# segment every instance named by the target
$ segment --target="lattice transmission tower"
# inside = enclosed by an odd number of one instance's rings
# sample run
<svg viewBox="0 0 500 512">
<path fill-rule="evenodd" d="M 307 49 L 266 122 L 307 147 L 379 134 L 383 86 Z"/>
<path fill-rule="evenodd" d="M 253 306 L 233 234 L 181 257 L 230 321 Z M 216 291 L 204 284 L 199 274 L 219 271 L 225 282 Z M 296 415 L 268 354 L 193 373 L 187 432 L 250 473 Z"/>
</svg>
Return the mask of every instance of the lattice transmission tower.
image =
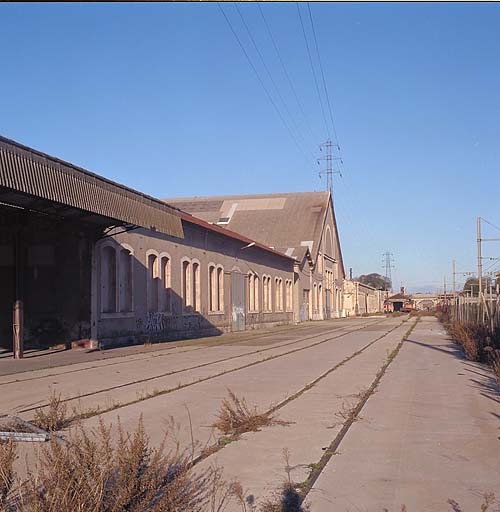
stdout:
<svg viewBox="0 0 500 512">
<path fill-rule="evenodd" d="M 385 270 L 385 277 L 388 282 L 391 283 L 391 292 L 392 290 L 392 269 L 394 269 L 394 257 L 392 253 L 388 251 L 382 254 L 383 258 L 383 267 Z"/>
</svg>

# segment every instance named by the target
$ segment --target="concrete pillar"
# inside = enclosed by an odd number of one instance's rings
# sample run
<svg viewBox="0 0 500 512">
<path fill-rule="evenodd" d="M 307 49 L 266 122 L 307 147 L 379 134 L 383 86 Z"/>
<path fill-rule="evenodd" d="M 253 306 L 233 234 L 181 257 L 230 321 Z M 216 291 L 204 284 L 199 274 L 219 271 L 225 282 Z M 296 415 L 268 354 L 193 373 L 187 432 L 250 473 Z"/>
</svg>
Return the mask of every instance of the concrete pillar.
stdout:
<svg viewBox="0 0 500 512">
<path fill-rule="evenodd" d="M 13 351 L 14 359 L 22 359 L 24 355 L 24 284 L 23 280 L 24 274 L 24 242 L 22 228 L 19 227 L 15 236 L 15 297 L 13 307 Z"/>
</svg>

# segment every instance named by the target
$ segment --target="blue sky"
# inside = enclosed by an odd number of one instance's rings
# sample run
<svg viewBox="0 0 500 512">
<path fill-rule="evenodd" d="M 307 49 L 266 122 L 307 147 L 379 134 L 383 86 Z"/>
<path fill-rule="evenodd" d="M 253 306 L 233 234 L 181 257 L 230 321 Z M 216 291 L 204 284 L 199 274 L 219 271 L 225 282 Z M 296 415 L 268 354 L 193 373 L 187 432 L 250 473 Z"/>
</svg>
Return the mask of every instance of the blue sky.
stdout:
<svg viewBox="0 0 500 512">
<path fill-rule="evenodd" d="M 0 45 L 2 56 L 0 80 L 0 133 L 157 197 L 312 190 L 323 190 L 315 158 L 322 156 L 317 147 L 327 136 L 295 3 L 260 4 L 306 115 L 305 119 L 283 72 L 257 4 L 240 4 L 241 11 L 292 117 L 290 119 L 257 54 L 233 3 L 222 6 L 287 123 L 298 128 L 296 138 L 306 150 L 300 151 L 271 104 L 216 4 L 0 4 Z M 395 256 L 394 285 L 404 284 L 411 290 L 431 290 L 442 287 L 444 275 L 451 282 L 451 260 L 457 259 L 457 270 L 475 270 L 475 219 L 478 214 L 500 226 L 498 191 L 500 187 L 500 4 L 485 4 L 345 4 L 312 3 L 311 8 L 344 164 L 342 178 L 334 176 L 334 197 L 345 264 L 356 274 L 382 271 L 382 251 L 391 250 Z M 315 56 L 306 3 L 300 5 L 314 58 Z M 487 256 L 498 256 L 499 244 L 488 243 L 483 250 Z M 485 224 L 485 235 L 500 236 L 497 230 Z"/>
</svg>

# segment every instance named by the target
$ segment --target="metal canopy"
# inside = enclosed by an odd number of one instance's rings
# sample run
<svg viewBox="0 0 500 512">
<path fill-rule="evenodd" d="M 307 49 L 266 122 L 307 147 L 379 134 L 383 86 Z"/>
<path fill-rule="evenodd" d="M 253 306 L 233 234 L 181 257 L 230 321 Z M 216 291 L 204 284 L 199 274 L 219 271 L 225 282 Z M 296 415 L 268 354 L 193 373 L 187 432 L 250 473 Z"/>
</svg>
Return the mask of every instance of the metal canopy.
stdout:
<svg viewBox="0 0 500 512">
<path fill-rule="evenodd" d="M 111 181 L 71 164 L 32 149 L 0 136 L 0 202 L 45 213 L 87 222 L 97 223 L 103 226 L 129 225 L 153 230 L 183 239 L 182 221 L 177 210 L 156 199 Z"/>
</svg>

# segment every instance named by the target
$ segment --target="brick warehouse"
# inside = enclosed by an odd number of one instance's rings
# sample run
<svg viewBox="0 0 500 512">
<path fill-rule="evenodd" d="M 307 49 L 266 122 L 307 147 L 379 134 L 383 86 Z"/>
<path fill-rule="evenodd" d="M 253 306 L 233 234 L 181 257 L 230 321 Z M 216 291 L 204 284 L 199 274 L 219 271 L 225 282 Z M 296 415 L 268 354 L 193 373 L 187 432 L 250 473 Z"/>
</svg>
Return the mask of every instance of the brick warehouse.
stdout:
<svg viewBox="0 0 500 512">
<path fill-rule="evenodd" d="M 35 348 L 74 342 L 98 344 L 102 347 L 153 340 L 160 341 L 249 329 L 341 315 L 343 269 L 331 198 L 328 193 L 303 193 L 301 203 L 288 194 L 281 195 L 282 212 L 290 217 L 292 211 L 314 214 L 298 235 L 301 239 L 278 245 L 233 228 L 230 222 L 222 223 L 204 219 L 186 212 L 174 201 L 168 204 L 0 136 L 0 280 L 3 289 L 0 298 L 0 346 L 21 358 L 23 346 Z"/>
</svg>

